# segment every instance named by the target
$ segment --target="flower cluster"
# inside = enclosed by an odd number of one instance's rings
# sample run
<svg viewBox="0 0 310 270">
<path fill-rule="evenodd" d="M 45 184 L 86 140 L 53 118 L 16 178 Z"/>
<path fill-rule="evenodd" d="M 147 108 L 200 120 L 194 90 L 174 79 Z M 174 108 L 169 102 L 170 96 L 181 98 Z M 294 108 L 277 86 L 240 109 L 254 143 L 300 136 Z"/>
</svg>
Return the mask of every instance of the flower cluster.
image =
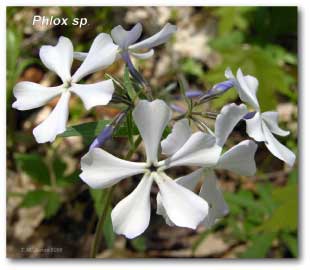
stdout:
<svg viewBox="0 0 310 270">
<path fill-rule="evenodd" d="M 68 38 L 60 37 L 56 46 L 41 46 L 40 57 L 44 65 L 60 77 L 62 84 L 54 87 L 47 87 L 30 82 L 19 82 L 13 89 L 16 100 L 12 107 L 21 110 L 28 110 L 42 106 L 60 94 L 60 98 L 55 108 L 45 120 L 32 131 L 38 143 L 53 142 L 57 136 L 65 131 L 69 113 L 69 100 L 72 93 L 79 96 L 87 110 L 100 105 L 106 105 L 112 102 L 124 102 L 128 107 L 106 126 L 90 146 L 88 151 L 81 160 L 81 179 L 92 188 L 103 189 L 110 187 L 131 176 L 141 175 L 141 180 L 134 190 L 114 207 L 111 214 L 114 232 L 133 238 L 143 233 L 149 225 L 151 213 L 150 194 L 153 183 L 158 186 L 157 203 L 157 213 L 163 217 L 168 225 L 194 229 L 201 224 L 209 228 L 220 218 L 228 213 L 228 207 L 217 184 L 217 178 L 214 170 L 221 169 L 229 170 L 240 175 L 249 176 L 254 175 L 256 171 L 255 154 L 257 150 L 257 142 L 263 142 L 272 154 L 292 167 L 295 160 L 295 154 L 278 141 L 273 135 L 286 136 L 290 133 L 278 127 L 278 112 L 261 112 L 256 94 L 259 84 L 255 77 L 243 74 L 240 68 L 235 77 L 230 69 L 225 71 L 226 80 L 217 84 L 210 90 L 205 93 L 198 91 L 189 91 L 183 95 L 190 105 L 188 111 L 159 99 L 154 99 L 146 93 L 141 94 L 144 98 L 148 96 L 150 100 L 143 99 L 137 92 L 135 99 L 125 91 L 124 96 L 116 91 L 116 83 L 112 78 L 91 84 L 83 84 L 77 83 L 88 75 L 108 67 L 120 58 L 124 61 L 133 80 L 139 84 L 145 92 L 149 91 L 149 85 L 133 64 L 130 58 L 147 59 L 155 53 L 153 48 L 166 42 L 176 30 L 175 26 L 168 23 L 158 33 L 144 40 L 137 42 L 142 32 L 142 26 L 138 23 L 129 31 L 124 30 L 122 26 L 115 27 L 110 34 L 102 33 L 96 37 L 87 53 L 74 51 L 72 43 Z M 101 148 L 105 141 L 113 136 L 114 132 L 126 116 L 132 118 L 144 143 L 146 162 L 134 162 L 119 158 Z M 199 99 L 193 104 L 198 106 L 223 94 L 231 88 L 236 89 L 243 104 L 229 104 L 224 106 L 218 114 L 207 112 L 194 112 L 192 98 Z M 240 121 L 245 121 L 247 133 L 251 139 L 245 140 L 226 151 L 223 149 L 229 135 Z M 181 166 L 188 166 L 197 168 L 193 172 L 174 180 L 166 173 L 167 169 Z M 163 134 L 172 121 L 172 108 L 179 113 L 169 135 L 163 139 Z M 215 119 L 213 130 L 203 121 L 195 117 L 195 114 Z M 71 76 L 71 68 L 74 58 L 82 62 L 79 67 Z M 200 131 L 192 132 L 192 123 L 198 127 Z M 201 181 L 199 195 L 194 192 Z"/>
</svg>

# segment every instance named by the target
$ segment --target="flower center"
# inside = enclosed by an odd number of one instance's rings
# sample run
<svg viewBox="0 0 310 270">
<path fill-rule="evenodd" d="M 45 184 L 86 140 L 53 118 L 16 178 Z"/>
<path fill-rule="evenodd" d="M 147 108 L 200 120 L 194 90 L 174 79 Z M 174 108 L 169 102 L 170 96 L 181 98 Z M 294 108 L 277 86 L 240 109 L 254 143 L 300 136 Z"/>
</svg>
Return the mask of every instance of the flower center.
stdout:
<svg viewBox="0 0 310 270">
<path fill-rule="evenodd" d="M 150 168 L 148 168 L 150 172 L 157 172 L 158 167 L 156 166 L 152 163 L 149 167 Z"/>
<path fill-rule="evenodd" d="M 64 84 L 64 88 L 67 90 L 72 86 L 72 82 L 70 79 L 68 82 L 67 80 Z"/>
</svg>

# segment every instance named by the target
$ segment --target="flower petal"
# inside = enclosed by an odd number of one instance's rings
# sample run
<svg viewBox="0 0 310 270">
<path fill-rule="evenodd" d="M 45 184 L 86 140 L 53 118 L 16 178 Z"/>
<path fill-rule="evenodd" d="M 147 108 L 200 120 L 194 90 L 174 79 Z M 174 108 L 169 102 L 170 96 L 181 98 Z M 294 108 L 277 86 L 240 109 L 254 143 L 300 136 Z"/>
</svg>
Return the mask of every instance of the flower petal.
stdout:
<svg viewBox="0 0 310 270">
<path fill-rule="evenodd" d="M 36 108 L 42 106 L 58 95 L 64 90 L 63 86 L 51 87 L 47 87 L 31 82 L 24 81 L 16 84 L 13 90 L 14 95 L 17 100 L 12 104 L 12 107 L 21 110 L 27 110 Z"/>
<path fill-rule="evenodd" d="M 144 40 L 130 46 L 129 45 L 129 49 L 133 50 L 142 49 L 150 49 L 162 44 L 166 42 L 170 37 L 170 36 L 176 32 L 177 28 L 176 26 L 169 23 L 167 23 L 159 32 L 152 36 Z"/>
<path fill-rule="evenodd" d="M 154 54 L 154 50 L 152 49 L 148 51 L 143 53 L 139 53 L 131 51 L 130 50 L 130 54 L 134 57 L 138 59 L 147 59 L 153 56 Z"/>
<path fill-rule="evenodd" d="M 189 138 L 191 135 L 191 128 L 190 128 L 188 119 L 184 119 L 177 121 L 174 125 L 172 131 L 167 137 L 167 138 L 162 141 L 161 140 L 162 153 L 166 155 L 171 155 L 173 154 L 182 147 Z"/>
<path fill-rule="evenodd" d="M 257 149 L 257 144 L 250 140 L 245 140 L 236 145 L 223 154 L 220 158 L 215 168 L 229 170 L 239 174 L 239 175 L 250 176 L 254 175 L 256 172 L 255 154 Z"/>
<path fill-rule="evenodd" d="M 209 206 L 209 211 L 207 216 L 203 222 L 204 225 L 208 228 L 209 228 L 214 225 L 217 219 L 222 217 L 228 214 L 229 210 L 228 207 L 220 190 L 217 186 L 217 178 L 214 172 L 215 171 L 208 169 L 210 170 L 205 170 L 205 180 L 201 188 L 199 195 L 208 202 Z"/>
<path fill-rule="evenodd" d="M 90 49 L 85 59 L 81 65 L 72 77 L 72 82 L 76 82 L 88 75 L 97 71 L 105 68 L 111 65 L 115 61 L 117 53 L 118 46 L 114 44 L 112 38 L 108 34 L 102 33 L 97 36 L 92 44 Z"/>
<path fill-rule="evenodd" d="M 121 47 L 122 49 L 126 49 L 127 48 L 136 41 L 138 40 L 141 35 L 142 31 L 142 25 L 139 23 L 137 23 L 131 30 L 127 31 L 120 25 L 117 26 L 112 29 L 111 34 L 112 37 L 115 43 Z"/>
<path fill-rule="evenodd" d="M 278 141 L 272 134 L 267 125 L 263 122 L 262 125 L 266 140 L 265 144 L 266 146 L 272 154 L 289 165 L 291 167 L 293 166 L 296 158 L 295 154 L 289 149 Z"/>
<path fill-rule="evenodd" d="M 157 215 L 161 215 L 165 220 L 166 224 L 170 226 L 175 226 L 175 225 L 170 219 L 167 214 L 167 213 L 163 205 L 162 200 L 160 193 L 158 193 L 156 199 L 157 204 L 156 213 Z"/>
<path fill-rule="evenodd" d="M 184 176 L 180 177 L 175 180 L 178 184 L 192 191 L 194 191 L 200 179 L 204 172 L 204 169 L 202 168 L 196 170 L 191 173 Z"/>
<path fill-rule="evenodd" d="M 167 106 L 165 102 L 157 99 L 151 102 L 144 100 L 140 101 L 136 107 L 133 112 L 133 117 L 136 124 L 139 130 L 145 145 L 147 158 L 147 162 L 157 163 L 158 159 L 158 150 L 159 144 L 162 134 L 164 130 L 171 118 L 172 114 L 171 109 Z"/>
<path fill-rule="evenodd" d="M 95 106 L 108 104 L 112 97 L 114 90 L 114 85 L 112 80 L 111 79 L 91 84 L 72 84 L 72 87 L 69 89 L 76 94 L 81 98 L 86 109 L 88 110 Z"/>
<path fill-rule="evenodd" d="M 150 174 L 145 174 L 140 182 L 133 192 L 119 202 L 114 208 L 111 214 L 114 233 L 125 235 L 128 238 L 132 239 L 143 233 L 149 225 L 150 217 L 150 192 L 153 180 Z"/>
<path fill-rule="evenodd" d="M 117 183 L 123 179 L 131 176 L 139 174 L 144 173 L 146 165 L 145 163 L 132 162 L 120 159 L 103 150 L 99 148 L 94 148 L 81 158 L 81 168 L 82 172 L 79 177 L 88 185 L 93 188 L 106 188 L 111 186 Z"/>
<path fill-rule="evenodd" d="M 280 128 L 278 124 L 278 112 L 274 112 L 270 111 L 269 112 L 265 112 L 260 115 L 268 127 L 271 132 L 277 135 L 281 136 L 285 136 L 289 135 L 290 131 L 286 131 Z"/>
<path fill-rule="evenodd" d="M 48 45 L 42 46 L 39 53 L 41 60 L 46 67 L 52 71 L 57 73 L 64 83 L 71 79 L 71 68 L 73 60 L 73 47 L 72 43 L 69 38 L 64 37 L 60 37 L 56 46 L 52 46 Z"/>
<path fill-rule="evenodd" d="M 237 77 L 236 79 L 232 72 L 229 68 L 225 70 L 225 74 L 226 78 L 233 80 L 235 88 L 236 88 L 240 97 L 240 99 L 246 103 L 250 104 L 255 110 L 259 111 L 259 104 L 257 99 L 256 94 L 258 87 L 258 81 L 255 77 L 248 75 L 244 76 L 240 68 L 238 69 L 237 73 Z"/>
<path fill-rule="evenodd" d="M 199 169 L 185 176 L 179 178 L 175 180 L 175 182 L 184 187 L 192 191 L 194 191 L 195 188 L 203 173 L 203 169 Z M 157 209 L 156 213 L 159 215 L 163 216 L 166 222 L 169 226 L 173 226 L 175 225 L 170 219 L 167 214 L 165 209 L 162 203 L 162 199 L 160 193 L 158 193 L 157 196 Z"/>
<path fill-rule="evenodd" d="M 75 59 L 80 61 L 84 61 L 86 58 L 88 54 L 89 53 L 83 52 L 74 52 L 73 56 L 74 58 Z M 115 61 L 121 58 L 121 56 L 118 52 L 116 55 Z"/>
<path fill-rule="evenodd" d="M 262 120 L 261 115 L 258 111 L 252 118 L 244 120 L 246 121 L 246 131 L 248 135 L 256 141 L 258 142 L 265 141 L 265 136 L 262 127 Z"/>
<path fill-rule="evenodd" d="M 154 178 L 159 188 L 160 196 L 161 194 L 162 203 L 169 218 L 174 224 L 181 227 L 185 227 L 195 229 L 201 222 L 206 216 L 208 212 L 208 205 L 205 200 L 204 200 L 191 191 L 185 188 L 178 184 L 162 172 L 160 175 L 157 173 L 153 173 Z"/>
<path fill-rule="evenodd" d="M 255 77 L 248 75 L 244 76 L 240 68 L 239 68 L 237 72 L 237 79 L 239 83 L 240 87 L 238 90 L 240 98 L 245 102 L 251 105 L 255 110 L 259 111 L 259 104 L 256 95 L 257 90 L 259 85 L 258 81 Z"/>
<path fill-rule="evenodd" d="M 209 134 L 201 132 L 197 132 L 193 134 L 179 150 L 166 160 L 159 162 L 165 165 L 168 168 L 178 166 L 190 165 L 195 166 L 214 166 L 218 161 L 222 148 L 215 143 L 215 137 Z"/>
<path fill-rule="evenodd" d="M 56 106 L 46 119 L 35 128 L 34 127 L 33 133 L 37 142 L 40 143 L 50 142 L 54 141 L 57 135 L 63 133 L 66 129 L 66 124 L 68 119 L 69 111 L 69 100 L 71 95 L 69 91 L 65 91 L 61 96 Z"/>
<path fill-rule="evenodd" d="M 239 106 L 233 103 L 227 105 L 223 107 L 219 115 L 217 116 L 215 124 L 215 129 L 216 143 L 220 146 L 222 147 L 225 143 L 228 137 L 236 125 L 243 117 L 247 112 L 246 106 L 243 104 L 239 105 Z"/>
</svg>

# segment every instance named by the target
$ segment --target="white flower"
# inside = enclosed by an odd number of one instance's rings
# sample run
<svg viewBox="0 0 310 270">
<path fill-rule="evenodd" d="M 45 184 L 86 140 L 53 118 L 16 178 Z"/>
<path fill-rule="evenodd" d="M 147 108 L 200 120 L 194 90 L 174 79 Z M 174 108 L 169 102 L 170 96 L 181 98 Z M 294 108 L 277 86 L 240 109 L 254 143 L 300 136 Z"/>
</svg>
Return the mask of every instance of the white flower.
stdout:
<svg viewBox="0 0 310 270">
<path fill-rule="evenodd" d="M 177 226 L 186 227 L 194 229 L 204 219 L 208 212 L 208 204 L 204 200 L 194 193 L 178 184 L 165 174 L 164 170 L 175 166 L 194 165 L 207 167 L 216 164 L 219 158 L 221 148 L 215 144 L 213 137 L 202 132 L 198 132 L 191 135 L 187 141 L 173 156 L 166 160 L 158 161 L 158 150 L 161 137 L 164 130 L 171 118 L 172 113 L 170 108 L 162 100 L 156 100 L 151 102 L 145 101 L 140 101 L 133 112 L 133 118 L 139 130 L 145 146 L 147 159 L 147 162 L 131 162 L 120 159 L 99 148 L 95 148 L 88 152 L 81 160 L 81 166 L 82 172 L 80 176 L 83 181 L 93 188 L 106 188 L 111 186 L 128 177 L 139 174 L 143 174 L 142 179 L 134 191 L 118 203 L 112 211 L 112 220 L 113 228 L 116 233 L 125 235 L 128 238 L 133 238 L 143 233 L 149 224 L 150 214 L 150 190 L 154 180 L 158 186 L 162 200 L 162 206 L 165 210 L 168 216 Z"/>
<path fill-rule="evenodd" d="M 60 37 L 56 46 L 42 46 L 40 50 L 40 56 L 41 60 L 46 67 L 57 74 L 61 79 L 64 84 L 54 87 L 47 87 L 31 82 L 24 81 L 17 83 L 13 90 L 14 95 L 17 100 L 13 103 L 12 107 L 21 110 L 27 110 L 37 108 L 44 105 L 58 95 L 61 95 L 59 100 L 55 108 L 45 120 L 32 131 L 38 143 L 50 142 L 54 141 L 56 136 L 65 131 L 69 112 L 69 100 L 72 92 L 78 95 L 82 100 L 86 109 L 99 105 L 105 105 L 111 100 L 114 90 L 114 86 L 112 80 L 107 80 L 91 84 L 78 84 L 77 82 L 86 76 L 90 74 L 106 67 L 113 63 L 116 56 L 117 46 L 113 44 L 111 38 L 105 34 L 100 34 L 94 41 L 87 56 L 76 72 L 71 77 L 71 67 L 73 60 L 73 47 L 71 41 L 65 37 Z"/>
<path fill-rule="evenodd" d="M 220 156 L 218 162 L 208 167 L 199 169 L 188 175 L 180 178 L 176 180 L 177 183 L 193 191 L 202 177 L 204 178 L 199 195 L 207 201 L 210 207 L 208 214 L 202 223 L 209 228 L 220 218 L 228 213 L 228 208 L 225 202 L 222 194 L 220 190 L 217 186 L 217 178 L 214 169 L 224 169 L 232 171 L 241 175 L 254 175 L 256 171 L 256 166 L 254 158 L 257 146 L 252 140 L 246 140 L 233 147 Z M 230 104 L 223 107 L 220 114 L 217 117 L 215 125 L 215 139 L 217 144 L 221 151 L 229 135 L 235 126 L 243 117 L 247 112 L 245 105 Z M 187 118 L 179 121 L 175 124 L 171 134 L 166 139 L 161 142 L 163 153 L 174 156 L 174 152 L 179 150 L 189 140 L 190 128 Z M 157 197 L 157 213 L 163 215 L 168 225 L 174 225 L 167 215 L 162 206 L 162 200 L 159 193 Z"/>
<path fill-rule="evenodd" d="M 123 52 L 128 53 L 132 56 L 141 59 L 145 59 L 149 58 L 153 56 L 154 52 L 153 48 L 166 42 L 177 29 L 176 26 L 169 23 L 165 24 L 163 28 L 159 32 L 148 38 L 139 42 L 135 43 L 138 40 L 142 33 L 142 25 L 138 22 L 131 30 L 127 31 L 120 25 L 113 28 L 111 32 L 111 35 L 115 43 L 118 45 L 119 57 Z M 77 52 L 73 54 L 76 59 L 82 60 L 86 57 L 87 53 Z"/>
<path fill-rule="evenodd" d="M 287 136 L 290 132 L 284 130 L 279 127 L 278 122 L 278 113 L 269 111 L 261 113 L 259 104 L 257 99 L 256 94 L 259 84 L 258 80 L 254 77 L 249 75 L 244 76 L 241 70 L 242 69 L 238 69 L 236 78 L 232 73 L 231 69 L 226 69 L 225 76 L 229 79 L 233 81 L 234 85 L 238 92 L 241 100 L 250 105 L 257 111 L 251 118 L 246 119 L 246 128 L 248 135 L 258 142 L 264 142 L 266 146 L 272 154 L 289 165 L 289 166 L 293 166 L 296 157 L 294 153 L 289 149 L 278 141 L 273 135 L 274 134 L 281 136 Z"/>
</svg>

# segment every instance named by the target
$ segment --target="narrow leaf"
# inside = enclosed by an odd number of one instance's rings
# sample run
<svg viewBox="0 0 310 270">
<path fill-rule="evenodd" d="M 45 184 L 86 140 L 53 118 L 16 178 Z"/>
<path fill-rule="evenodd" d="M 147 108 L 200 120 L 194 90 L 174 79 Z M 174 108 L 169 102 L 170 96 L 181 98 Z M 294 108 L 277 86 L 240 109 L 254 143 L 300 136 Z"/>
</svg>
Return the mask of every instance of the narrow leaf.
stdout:
<svg viewBox="0 0 310 270">
<path fill-rule="evenodd" d="M 128 68 L 126 66 L 124 74 L 124 85 L 126 89 L 128 94 L 132 101 L 134 101 L 137 96 L 136 92 L 130 79 L 129 74 Z"/>
</svg>

